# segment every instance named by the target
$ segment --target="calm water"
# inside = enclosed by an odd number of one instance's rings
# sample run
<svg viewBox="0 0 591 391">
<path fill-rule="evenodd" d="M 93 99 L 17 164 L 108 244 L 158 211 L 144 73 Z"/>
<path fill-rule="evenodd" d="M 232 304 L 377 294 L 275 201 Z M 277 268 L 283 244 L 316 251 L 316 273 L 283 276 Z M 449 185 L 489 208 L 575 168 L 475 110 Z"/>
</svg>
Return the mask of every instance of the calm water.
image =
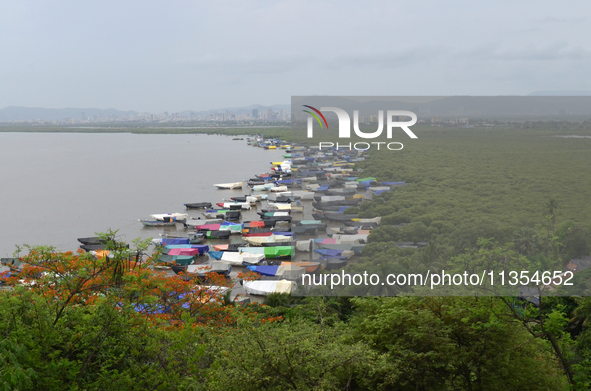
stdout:
<svg viewBox="0 0 591 391">
<path fill-rule="evenodd" d="M 266 150 L 246 145 L 246 140 L 232 141 L 231 137 L 208 135 L 175 135 L 55 133 L 0 133 L 0 210 L 2 218 L 0 225 L 0 256 L 11 256 L 16 244 L 52 245 L 62 250 L 72 250 L 79 247 L 76 238 L 90 236 L 108 229 L 118 229 L 123 240 L 130 241 L 136 238 L 158 237 L 164 229 L 144 227 L 138 220 L 155 213 L 185 212 L 184 203 L 195 202 L 220 202 L 233 196 L 248 194 L 250 190 L 216 190 L 213 183 L 239 182 L 270 170 L 270 162 L 282 160 L 283 150 Z M 243 215 L 245 219 L 256 219 L 254 211 Z M 202 216 L 200 211 L 189 210 L 189 216 Z M 185 231 L 178 226 L 178 232 Z"/>
</svg>

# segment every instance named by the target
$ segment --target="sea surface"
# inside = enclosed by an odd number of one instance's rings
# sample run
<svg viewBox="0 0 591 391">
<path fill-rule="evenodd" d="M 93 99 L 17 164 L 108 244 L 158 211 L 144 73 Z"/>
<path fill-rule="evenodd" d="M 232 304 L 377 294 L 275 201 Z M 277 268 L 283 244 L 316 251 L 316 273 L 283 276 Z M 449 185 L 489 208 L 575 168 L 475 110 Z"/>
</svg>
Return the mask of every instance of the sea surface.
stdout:
<svg viewBox="0 0 591 391">
<path fill-rule="evenodd" d="M 173 228 L 144 227 L 137 219 L 149 218 L 150 214 L 179 212 L 202 218 L 201 210 L 186 210 L 183 204 L 195 202 L 221 202 L 225 199 L 251 193 L 245 183 L 243 190 L 217 190 L 213 184 L 244 181 L 258 174 L 270 171 L 270 162 L 283 160 L 284 150 L 267 150 L 246 145 L 246 140 L 232 140 L 235 136 L 188 134 L 74 133 L 0 133 L 0 257 L 12 256 L 16 245 L 52 245 L 61 250 L 76 250 L 79 245 L 76 238 L 92 236 L 108 229 L 118 230 L 119 238 L 128 242 L 136 238 L 153 238 L 164 232 L 177 233 L 186 231 L 180 224 Z M 257 220 L 256 209 L 243 214 L 243 220 Z"/>
</svg>

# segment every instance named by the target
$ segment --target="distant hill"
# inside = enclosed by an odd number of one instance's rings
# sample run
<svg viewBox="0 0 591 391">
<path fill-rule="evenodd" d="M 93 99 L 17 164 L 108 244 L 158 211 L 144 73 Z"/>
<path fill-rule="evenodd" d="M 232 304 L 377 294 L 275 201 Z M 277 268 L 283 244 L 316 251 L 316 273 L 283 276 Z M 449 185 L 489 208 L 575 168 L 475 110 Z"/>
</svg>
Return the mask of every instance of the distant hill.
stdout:
<svg viewBox="0 0 591 391">
<path fill-rule="evenodd" d="M 108 118 L 111 116 L 117 116 L 117 117 L 138 115 L 136 111 L 122 111 L 114 109 L 80 108 L 67 108 L 59 109 L 37 108 L 14 106 L 10 106 L 0 110 L 0 122 L 21 121 L 30 121 L 39 120 L 52 121 L 61 120 L 65 118 L 70 118 L 78 120 L 82 119 L 82 112 L 86 118 L 95 116 L 98 118 Z"/>
<path fill-rule="evenodd" d="M 308 115 L 297 108 L 304 104 L 319 108 L 323 106 L 332 106 L 341 108 L 350 113 L 357 109 L 361 115 L 376 115 L 379 110 L 407 110 L 428 118 L 437 116 L 448 117 L 489 118 L 546 118 L 565 115 L 591 118 L 591 96 L 575 95 L 566 96 L 561 94 L 555 95 L 517 96 L 475 96 L 425 97 L 377 97 L 373 100 L 364 99 L 362 102 L 354 98 L 342 97 L 324 97 L 320 96 L 304 97 L 295 97 L 292 102 L 296 108 L 292 114 L 298 121 L 305 120 Z M 326 118 L 336 119 L 336 115 L 330 112 L 325 114 Z"/>
<path fill-rule="evenodd" d="M 231 112 L 236 115 L 245 114 L 251 114 L 253 110 L 257 109 L 260 113 L 270 107 L 275 111 L 283 110 L 287 111 L 291 110 L 291 104 L 277 104 L 269 106 L 265 106 L 258 104 L 253 104 L 253 105 L 241 107 L 230 107 L 213 109 L 209 110 L 199 111 L 184 111 L 180 113 L 181 117 L 188 117 L 192 114 L 194 116 L 210 115 L 217 113 L 225 113 L 226 111 Z"/>
<path fill-rule="evenodd" d="M 527 95 L 530 96 L 591 96 L 591 91 L 580 91 L 568 90 L 564 90 L 562 91 L 536 91 L 529 94 Z"/>
</svg>

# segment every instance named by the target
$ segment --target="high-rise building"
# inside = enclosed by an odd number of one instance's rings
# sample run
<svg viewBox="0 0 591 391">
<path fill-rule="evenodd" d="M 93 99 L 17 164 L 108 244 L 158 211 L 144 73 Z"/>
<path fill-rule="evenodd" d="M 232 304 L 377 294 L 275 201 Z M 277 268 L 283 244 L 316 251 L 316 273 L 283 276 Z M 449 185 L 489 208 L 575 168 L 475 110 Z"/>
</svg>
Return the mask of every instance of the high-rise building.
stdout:
<svg viewBox="0 0 591 391">
<path fill-rule="evenodd" d="M 271 107 L 267 107 L 266 110 L 266 118 L 269 122 L 269 120 L 275 120 L 273 110 Z"/>
<path fill-rule="evenodd" d="M 257 119 L 258 117 L 258 111 L 257 109 L 253 109 L 252 112 L 252 118 Z"/>
</svg>

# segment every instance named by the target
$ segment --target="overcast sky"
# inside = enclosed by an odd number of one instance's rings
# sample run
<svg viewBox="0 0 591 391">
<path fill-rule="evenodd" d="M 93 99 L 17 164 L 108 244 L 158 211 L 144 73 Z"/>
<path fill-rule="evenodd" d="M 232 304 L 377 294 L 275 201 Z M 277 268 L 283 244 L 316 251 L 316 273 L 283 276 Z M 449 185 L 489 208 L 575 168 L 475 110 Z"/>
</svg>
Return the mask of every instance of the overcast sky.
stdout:
<svg viewBox="0 0 591 391">
<path fill-rule="evenodd" d="M 103 0 L 97 1 L 52 1 L 0 0 L 0 108 L 12 105 L 49 108 L 80 107 L 110 108 L 154 112 L 210 109 L 254 104 L 288 104 L 292 95 L 521 95 L 540 90 L 591 90 L 591 4 L 587 1 L 348 1 L 148 1 Z"/>
</svg>

